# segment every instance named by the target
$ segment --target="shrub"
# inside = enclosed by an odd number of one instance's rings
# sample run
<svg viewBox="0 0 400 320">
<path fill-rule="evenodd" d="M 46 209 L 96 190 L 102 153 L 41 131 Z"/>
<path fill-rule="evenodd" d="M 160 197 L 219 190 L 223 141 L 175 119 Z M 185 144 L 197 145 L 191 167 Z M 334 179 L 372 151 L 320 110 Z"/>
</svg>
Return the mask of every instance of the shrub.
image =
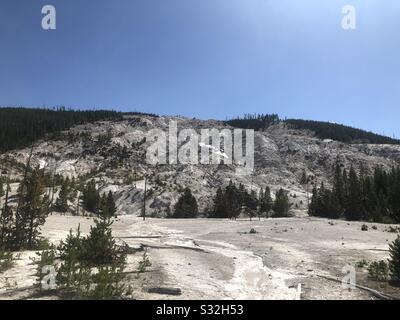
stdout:
<svg viewBox="0 0 400 320">
<path fill-rule="evenodd" d="M 368 229 L 369 229 L 367 225 L 363 224 L 361 227 L 361 230 L 364 231 L 368 231 Z"/>
<path fill-rule="evenodd" d="M 42 286 L 42 282 L 45 275 L 42 269 L 46 266 L 51 266 L 55 267 L 55 262 L 57 253 L 55 249 L 51 248 L 52 249 L 45 250 L 41 252 L 37 252 L 38 259 L 33 259 L 33 261 L 37 266 L 36 270 L 36 274 L 35 274 L 37 279 L 36 286 L 40 288 L 41 290 Z"/>
<path fill-rule="evenodd" d="M 149 257 L 146 250 L 143 254 L 142 260 L 139 262 L 138 273 L 144 273 L 148 267 L 150 267 L 152 265 L 150 261 Z"/>
<path fill-rule="evenodd" d="M 397 282 L 399 282 L 400 280 L 400 236 L 398 236 L 396 240 L 392 243 L 389 246 L 390 259 L 389 260 L 389 266 L 391 277 L 391 278 Z"/>
<path fill-rule="evenodd" d="M 44 251 L 40 254 L 40 259 L 36 261 L 38 266 L 37 270 L 38 282 L 41 283 L 42 279 L 41 271 L 44 265 L 56 265 L 57 275 L 56 277 L 58 289 L 65 293 L 69 293 L 72 297 L 80 299 L 114 299 L 130 294 L 131 288 L 125 288 L 124 282 L 125 276 L 124 271 L 126 264 L 126 250 L 117 246 L 111 232 L 112 221 L 109 219 L 95 220 L 95 226 L 91 228 L 90 234 L 86 237 L 82 237 L 79 226 L 75 234 L 71 232 L 65 241 L 62 241 L 56 250 Z M 56 261 L 56 252 L 60 253 L 58 264 Z"/>
<path fill-rule="evenodd" d="M 368 266 L 368 262 L 364 259 L 360 261 L 359 260 L 356 264 L 356 267 L 360 268 L 364 268 L 364 267 Z"/>
<path fill-rule="evenodd" d="M 250 231 L 250 234 L 256 234 L 257 232 L 253 227 Z"/>
<path fill-rule="evenodd" d="M 391 233 L 396 233 L 400 231 L 400 228 L 396 227 L 389 226 L 385 231 Z"/>
<path fill-rule="evenodd" d="M 368 272 L 371 279 L 378 281 L 386 281 L 388 280 L 389 272 L 389 267 L 385 260 L 384 262 L 383 260 L 381 261 L 377 261 L 371 262 L 368 268 Z"/>
<path fill-rule="evenodd" d="M 3 272 L 7 270 L 12 268 L 14 265 L 14 257 L 12 253 L 4 250 L 0 249 L 0 272 Z"/>
</svg>

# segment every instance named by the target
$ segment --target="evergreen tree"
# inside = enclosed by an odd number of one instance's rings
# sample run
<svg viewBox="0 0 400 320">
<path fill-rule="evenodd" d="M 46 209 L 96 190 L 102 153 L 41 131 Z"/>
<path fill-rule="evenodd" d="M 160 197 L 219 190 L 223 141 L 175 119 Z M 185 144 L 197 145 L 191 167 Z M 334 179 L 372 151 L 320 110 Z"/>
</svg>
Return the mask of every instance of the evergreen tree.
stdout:
<svg viewBox="0 0 400 320">
<path fill-rule="evenodd" d="M 224 194 L 221 188 L 219 187 L 217 190 L 214 200 L 213 210 L 210 216 L 210 217 L 215 218 L 222 218 L 226 210 L 225 211 L 224 204 Z"/>
<path fill-rule="evenodd" d="M 115 216 L 117 211 L 115 203 L 112 192 L 110 190 L 107 196 L 106 196 L 104 192 L 101 199 L 100 212 L 100 214 L 101 216 L 110 218 Z"/>
<path fill-rule="evenodd" d="M 337 200 L 340 207 L 340 208 L 344 208 L 345 206 L 346 192 L 345 188 L 346 184 L 344 180 L 345 178 L 343 175 L 341 168 L 339 163 L 336 163 L 334 174 L 333 185 L 333 192 Z"/>
<path fill-rule="evenodd" d="M 83 190 L 82 195 L 82 200 L 83 208 L 88 211 L 94 213 L 98 213 L 101 198 L 99 193 L 96 187 L 96 184 L 94 180 L 90 180 L 86 186 Z"/>
<path fill-rule="evenodd" d="M 300 180 L 300 184 L 303 185 L 307 185 L 308 183 L 308 178 L 306 172 L 306 171 L 304 168 L 302 171 L 302 175 Z"/>
<path fill-rule="evenodd" d="M 0 250 L 8 249 L 12 247 L 14 227 L 14 215 L 12 210 L 8 203 L 8 196 L 10 188 L 9 189 L 9 184 L 7 181 L 5 195 L 4 204 L 0 213 Z"/>
<path fill-rule="evenodd" d="M 390 259 L 389 260 L 389 267 L 391 274 L 392 278 L 398 282 L 400 281 L 400 236 L 398 236 L 396 240 L 392 243 L 389 246 Z"/>
<path fill-rule="evenodd" d="M 68 180 L 65 180 L 62 184 L 59 194 L 58 199 L 57 199 L 55 204 L 55 208 L 58 212 L 62 212 L 63 213 L 67 212 L 69 208 L 68 204 L 68 200 L 70 195 L 69 183 Z"/>
<path fill-rule="evenodd" d="M 235 217 L 235 219 L 240 215 L 242 206 L 244 205 L 243 200 L 244 196 L 243 195 L 246 191 L 243 185 L 239 185 L 239 188 L 236 187 L 234 183 L 231 180 L 225 191 L 224 202 L 225 213 L 226 217 L 231 219 Z"/>
<path fill-rule="evenodd" d="M 260 192 L 259 198 L 260 208 L 261 213 L 267 214 L 272 208 L 273 202 L 272 200 L 270 188 L 268 186 L 264 189 L 266 190 L 261 189 Z"/>
<path fill-rule="evenodd" d="M 286 217 L 289 215 L 290 205 L 288 196 L 286 191 L 285 191 L 281 188 L 276 192 L 275 199 L 273 206 L 274 216 L 277 217 Z"/>
<path fill-rule="evenodd" d="M 351 167 L 349 175 L 349 186 L 348 184 L 349 189 L 346 204 L 347 202 L 347 207 L 344 213 L 346 218 L 350 220 L 358 220 L 362 219 L 364 215 L 361 200 L 362 195 L 360 182 L 357 174 L 354 168 Z"/>
<path fill-rule="evenodd" d="M 179 199 L 175 206 L 174 215 L 175 218 L 194 218 L 197 216 L 198 212 L 198 208 L 196 199 L 192 194 L 190 189 L 186 187 L 183 194 Z"/>
<path fill-rule="evenodd" d="M 40 228 L 45 222 L 45 220 L 49 212 L 49 199 L 45 194 L 45 190 L 42 170 L 37 168 L 28 174 L 25 180 L 21 184 L 18 191 L 19 203 L 18 214 L 16 214 L 15 229 L 15 243 L 18 248 L 23 248 L 30 249 L 34 248 L 40 235 Z"/>
</svg>

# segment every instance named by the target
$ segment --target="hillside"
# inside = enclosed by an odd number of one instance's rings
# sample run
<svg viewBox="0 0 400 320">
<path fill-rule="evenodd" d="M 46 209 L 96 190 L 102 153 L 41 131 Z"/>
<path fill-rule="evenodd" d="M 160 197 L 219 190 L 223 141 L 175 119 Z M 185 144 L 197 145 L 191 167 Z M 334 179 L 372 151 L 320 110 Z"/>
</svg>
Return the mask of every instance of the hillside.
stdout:
<svg viewBox="0 0 400 320">
<path fill-rule="evenodd" d="M 101 192 L 114 191 L 119 214 L 141 214 L 144 192 L 144 178 L 147 178 L 148 198 L 146 203 L 148 215 L 163 216 L 173 207 L 182 191 L 186 187 L 190 187 L 196 196 L 200 211 L 206 212 L 212 205 L 217 188 L 226 186 L 230 180 L 244 185 L 246 189 L 257 191 L 268 186 L 274 191 L 282 187 L 290 193 L 293 214 L 304 215 L 306 209 L 307 191 L 300 183 L 303 170 L 311 177 L 311 184 L 327 181 L 337 160 L 345 167 L 352 165 L 370 170 L 379 164 L 387 168 L 400 161 L 400 145 L 350 144 L 329 140 L 322 140 L 312 135 L 308 131 L 295 129 L 282 122 L 271 125 L 266 130 L 255 132 L 255 169 L 252 175 L 239 175 L 235 165 L 172 165 L 152 166 L 147 163 L 145 157 L 149 142 L 145 141 L 146 133 L 152 129 L 160 129 L 168 132 L 169 121 L 173 120 L 178 123 L 178 128 L 194 129 L 198 131 L 205 128 L 228 129 L 233 127 L 218 121 L 205 121 L 175 117 L 160 117 L 141 115 L 129 115 L 118 121 L 101 121 L 74 126 L 51 140 L 38 141 L 33 150 L 32 164 L 46 167 L 49 171 L 64 176 L 74 177 L 84 182 L 94 178 Z M 4 173 L 12 166 L 14 179 L 21 177 L 23 166 L 29 156 L 30 147 L 3 153 L 0 157 L 0 165 Z"/>
<path fill-rule="evenodd" d="M 262 114 L 260 115 L 245 115 L 244 117 L 226 121 L 226 123 L 234 127 L 252 129 L 260 131 L 264 130 L 271 126 L 281 122 L 289 125 L 292 129 L 306 130 L 313 134 L 320 139 L 330 139 L 346 143 L 361 144 L 400 144 L 400 140 L 381 135 L 371 132 L 344 125 L 329 122 L 295 119 L 291 119 L 281 120 L 277 114 Z"/>
<path fill-rule="evenodd" d="M 39 139 L 56 135 L 62 130 L 66 130 L 75 125 L 87 123 L 92 123 L 101 120 L 110 120 L 117 121 L 123 117 L 120 113 L 113 111 L 100 110 L 80 111 L 68 110 L 64 108 L 54 109 L 40 109 L 18 108 L 0 108 L 0 152 L 28 146 Z"/>
</svg>

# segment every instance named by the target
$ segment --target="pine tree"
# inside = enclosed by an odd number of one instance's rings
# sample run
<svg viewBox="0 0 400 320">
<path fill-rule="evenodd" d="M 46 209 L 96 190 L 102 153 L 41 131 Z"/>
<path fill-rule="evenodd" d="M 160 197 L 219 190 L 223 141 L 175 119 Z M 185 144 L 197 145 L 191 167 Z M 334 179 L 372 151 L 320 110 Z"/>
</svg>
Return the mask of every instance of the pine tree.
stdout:
<svg viewBox="0 0 400 320">
<path fill-rule="evenodd" d="M 55 208 L 58 212 L 62 212 L 63 213 L 67 212 L 69 208 L 68 203 L 69 195 L 70 193 L 68 180 L 65 180 L 62 185 L 59 194 L 58 199 L 57 199 L 55 204 Z"/>
<path fill-rule="evenodd" d="M 303 169 L 302 174 L 300 181 L 300 184 L 303 185 L 307 185 L 308 183 L 308 178 L 306 172 L 306 171 L 307 170 Z"/>
<path fill-rule="evenodd" d="M 286 191 L 285 191 L 281 188 L 276 192 L 275 199 L 273 206 L 274 216 L 277 217 L 286 217 L 289 215 L 290 205 L 288 196 Z"/>
<path fill-rule="evenodd" d="M 197 202 L 195 198 L 192 194 L 190 189 L 186 187 L 183 194 L 179 199 L 175 206 L 174 215 L 175 218 L 194 218 L 196 217 L 198 213 L 198 209 Z"/>
<path fill-rule="evenodd" d="M 115 216 L 117 211 L 112 192 L 110 190 L 107 196 L 103 192 L 100 203 L 100 211 L 99 213 L 101 216 L 110 218 Z"/>
<path fill-rule="evenodd" d="M 106 201 L 109 216 L 112 217 L 116 215 L 116 211 L 117 211 L 116 205 L 114 200 L 113 195 L 111 191 L 109 191 L 107 198 L 107 203 Z"/>
<path fill-rule="evenodd" d="M 390 259 L 389 260 L 389 267 L 393 280 L 397 281 L 398 283 L 400 280 L 400 236 L 398 236 L 396 240 L 392 243 L 389 246 Z"/>
<path fill-rule="evenodd" d="M 82 200 L 83 208 L 88 211 L 94 213 L 98 213 L 101 198 L 99 193 L 96 187 L 96 184 L 94 180 L 90 180 L 86 186 L 83 190 L 82 195 Z"/>
<path fill-rule="evenodd" d="M 40 235 L 40 228 L 45 222 L 45 220 L 49 212 L 49 199 L 45 194 L 45 190 L 42 170 L 37 168 L 28 174 L 25 180 L 21 184 L 18 193 L 20 207 L 18 215 L 16 215 L 15 228 L 16 245 L 20 248 L 33 249 Z"/>
<path fill-rule="evenodd" d="M 235 219 L 240 215 L 242 206 L 243 206 L 243 196 L 245 192 L 245 187 L 241 184 L 240 184 L 238 189 L 235 185 L 231 180 L 229 184 L 225 189 L 224 202 L 225 214 L 227 218 L 233 218 Z"/>
<path fill-rule="evenodd" d="M 4 204 L 0 213 L 0 250 L 8 249 L 12 247 L 14 227 L 14 222 L 15 224 L 13 212 L 11 208 L 8 203 L 8 197 L 10 189 L 7 181 L 5 195 Z"/>
<path fill-rule="evenodd" d="M 353 167 L 351 167 L 349 175 L 349 180 L 347 201 L 347 207 L 344 214 L 347 219 L 352 220 L 359 220 L 363 218 L 363 210 L 361 202 L 361 189 L 360 182 L 358 178 L 357 174 Z"/>
<path fill-rule="evenodd" d="M 318 216 L 319 214 L 320 203 L 319 202 L 319 195 L 318 190 L 316 186 L 314 186 L 312 192 L 312 197 L 309 206 L 308 210 L 308 214 L 311 216 Z"/>
<path fill-rule="evenodd" d="M 268 186 L 264 189 L 266 190 L 261 189 L 259 198 L 260 208 L 261 213 L 268 214 L 268 213 L 272 208 L 273 202 L 272 200 L 270 188 Z"/>
<path fill-rule="evenodd" d="M 340 208 L 344 208 L 345 206 L 345 197 L 346 199 L 345 184 L 344 177 L 339 163 L 336 163 L 334 176 L 333 183 L 333 192 L 339 204 Z"/>
<path fill-rule="evenodd" d="M 223 194 L 222 188 L 218 188 L 214 200 L 213 210 L 210 216 L 210 217 L 215 218 L 221 218 L 225 212 L 224 203 L 224 192 Z"/>
</svg>

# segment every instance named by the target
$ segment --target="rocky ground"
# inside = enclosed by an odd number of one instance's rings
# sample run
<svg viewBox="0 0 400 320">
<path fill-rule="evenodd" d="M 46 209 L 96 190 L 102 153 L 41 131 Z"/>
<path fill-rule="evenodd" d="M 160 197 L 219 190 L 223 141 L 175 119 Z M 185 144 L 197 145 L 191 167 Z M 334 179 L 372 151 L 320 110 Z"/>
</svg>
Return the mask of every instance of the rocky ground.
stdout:
<svg viewBox="0 0 400 320">
<path fill-rule="evenodd" d="M 387 225 L 367 224 L 370 231 L 361 231 L 362 223 L 310 218 L 294 218 L 255 220 L 208 220 L 204 219 L 188 220 L 150 219 L 144 222 L 139 218 L 132 216 L 122 216 L 114 225 L 113 234 L 132 248 L 142 248 L 148 252 L 152 265 L 145 274 L 137 277 L 132 273 L 129 281 L 135 289 L 132 298 L 137 299 L 314 299 L 377 299 L 367 291 L 343 289 L 341 284 L 322 276 L 327 276 L 341 280 L 344 275 L 342 268 L 349 265 L 353 266 L 361 260 L 374 261 L 388 258 L 388 243 L 395 239 L 396 234 L 387 232 Z M 34 279 L 35 266 L 29 259 L 35 256 L 35 252 L 22 252 L 15 267 L 0 276 L 0 299 L 25 299 L 36 298 L 32 286 Z M 55 243 L 67 236 L 70 228 L 75 228 L 80 224 L 83 232 L 88 232 L 92 220 L 88 218 L 53 215 L 49 217 L 43 230 L 45 236 Z M 382 285 L 367 279 L 367 270 L 357 268 L 356 283 L 399 297 L 399 290 L 386 285 Z M 149 293 L 147 289 L 155 287 L 168 288 L 180 288 L 181 295 L 164 295 Z M 128 257 L 127 272 L 134 272 L 143 253 L 139 252 Z M 54 299 L 57 297 L 47 296 L 43 299 Z M 250 229 L 255 229 L 256 233 L 250 233 Z"/>
</svg>

